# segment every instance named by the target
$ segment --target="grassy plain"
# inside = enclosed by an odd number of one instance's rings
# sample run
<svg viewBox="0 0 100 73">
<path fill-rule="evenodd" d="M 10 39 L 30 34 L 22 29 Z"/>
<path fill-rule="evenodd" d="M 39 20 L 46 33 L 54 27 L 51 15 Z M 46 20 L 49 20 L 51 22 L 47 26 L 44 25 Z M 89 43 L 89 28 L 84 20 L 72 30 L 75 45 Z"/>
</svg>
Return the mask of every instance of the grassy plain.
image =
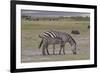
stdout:
<svg viewBox="0 0 100 73">
<path fill-rule="evenodd" d="M 44 22 L 43 20 L 37 21 L 31 21 L 23 19 L 22 18 L 21 25 L 21 48 L 22 52 L 21 53 L 21 58 L 22 56 L 21 60 L 23 63 L 30 62 L 38 62 L 53 61 L 60 61 L 75 60 L 83 60 L 90 59 L 90 29 L 88 29 L 88 25 L 90 25 L 90 23 L 91 22 L 82 20 L 80 21 L 69 18 L 68 18 L 64 20 L 52 21 L 45 20 Z M 78 54 L 77 55 L 73 55 L 71 52 L 72 46 L 71 48 L 69 44 L 66 44 L 65 48 L 66 52 L 66 55 L 52 55 L 52 46 L 53 45 L 49 46 L 49 50 L 51 55 L 49 56 L 42 56 L 42 48 L 40 49 L 38 49 L 38 46 L 41 40 L 42 39 L 37 36 L 45 31 L 53 29 L 51 30 L 53 30 L 65 32 L 69 33 L 76 41 L 77 43 L 77 50 Z M 71 34 L 72 29 L 73 30 L 78 30 L 80 33 L 80 35 L 75 35 Z M 58 54 L 59 50 L 59 45 L 56 45 L 56 54 Z"/>
</svg>

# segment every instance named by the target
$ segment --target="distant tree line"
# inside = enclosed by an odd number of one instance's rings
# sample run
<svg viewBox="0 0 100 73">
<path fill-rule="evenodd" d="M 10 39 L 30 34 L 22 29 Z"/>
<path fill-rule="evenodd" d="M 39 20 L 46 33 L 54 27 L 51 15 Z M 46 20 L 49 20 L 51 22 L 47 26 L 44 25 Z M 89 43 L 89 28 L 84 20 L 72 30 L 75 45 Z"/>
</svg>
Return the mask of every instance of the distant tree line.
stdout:
<svg viewBox="0 0 100 73">
<path fill-rule="evenodd" d="M 39 21 L 44 20 L 44 21 L 48 20 L 49 21 L 53 21 L 64 20 L 69 19 L 79 21 L 89 21 L 90 19 L 91 18 L 87 16 L 85 17 L 79 16 L 73 17 L 75 16 L 69 17 L 65 17 L 61 16 L 57 17 L 36 17 L 26 16 L 22 16 L 23 19 L 31 21 Z"/>
<path fill-rule="evenodd" d="M 87 17 L 78 16 L 76 17 L 70 17 L 70 18 L 75 20 L 82 21 L 82 20 L 85 21 L 89 21 L 90 19 L 90 17 L 86 16 Z"/>
</svg>

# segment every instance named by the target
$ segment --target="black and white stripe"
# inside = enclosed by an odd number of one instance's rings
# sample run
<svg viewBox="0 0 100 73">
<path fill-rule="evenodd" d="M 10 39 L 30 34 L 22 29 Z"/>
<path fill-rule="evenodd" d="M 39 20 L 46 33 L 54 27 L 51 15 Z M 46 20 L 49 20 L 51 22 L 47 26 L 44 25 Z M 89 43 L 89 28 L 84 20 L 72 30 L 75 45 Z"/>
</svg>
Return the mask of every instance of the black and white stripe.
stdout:
<svg viewBox="0 0 100 73">
<path fill-rule="evenodd" d="M 44 32 L 43 35 L 49 37 L 53 38 L 57 37 L 55 33 L 51 31 L 46 31 L 48 32 Z"/>
<path fill-rule="evenodd" d="M 53 54 L 55 54 L 55 46 L 56 44 L 60 44 L 61 46 L 62 42 L 62 39 L 58 38 L 54 38 L 50 37 L 43 35 L 45 36 L 40 36 L 41 39 L 42 37 L 42 41 L 40 42 L 39 49 L 42 45 L 43 43 L 43 52 L 42 50 L 43 55 L 47 54 L 44 52 L 46 50 L 48 55 L 49 55 L 48 46 L 52 44 L 53 46 Z"/>
<path fill-rule="evenodd" d="M 54 31 L 52 30 L 53 31 L 48 31 L 43 33 L 44 38 L 45 37 L 56 38 L 61 38 L 64 42 L 68 42 L 72 45 L 77 42 L 75 42 L 75 41 L 70 34 L 63 32 Z"/>
<path fill-rule="evenodd" d="M 64 49 L 65 43 L 68 43 L 72 46 L 74 46 L 73 53 L 74 54 L 76 54 L 76 42 L 75 41 L 70 34 L 63 32 L 56 31 L 50 30 L 51 31 L 44 32 L 43 35 L 44 39 L 49 42 L 46 43 L 50 43 L 49 44 L 53 42 L 54 45 L 58 43 L 58 44 L 63 45 L 63 47 Z M 53 39 L 53 40 L 52 41 L 52 39 Z M 57 42 L 57 40 L 58 40 L 58 41 Z M 60 49 L 60 51 L 61 51 L 61 50 Z"/>
</svg>

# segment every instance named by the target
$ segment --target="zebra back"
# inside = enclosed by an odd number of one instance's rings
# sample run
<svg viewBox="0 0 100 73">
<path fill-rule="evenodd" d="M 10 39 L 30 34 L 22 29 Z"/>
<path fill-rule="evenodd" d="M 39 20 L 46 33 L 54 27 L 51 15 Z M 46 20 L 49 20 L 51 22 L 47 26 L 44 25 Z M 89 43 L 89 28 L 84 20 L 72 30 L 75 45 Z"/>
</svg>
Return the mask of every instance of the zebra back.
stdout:
<svg viewBox="0 0 100 73">
<path fill-rule="evenodd" d="M 67 42 L 69 42 L 71 46 L 75 44 L 76 44 L 76 42 L 72 37 L 71 35 L 65 32 L 62 32 L 50 30 L 51 31 L 47 31 L 43 33 L 43 36 L 53 38 L 58 38 L 62 39 L 62 41 L 66 43 Z"/>
</svg>

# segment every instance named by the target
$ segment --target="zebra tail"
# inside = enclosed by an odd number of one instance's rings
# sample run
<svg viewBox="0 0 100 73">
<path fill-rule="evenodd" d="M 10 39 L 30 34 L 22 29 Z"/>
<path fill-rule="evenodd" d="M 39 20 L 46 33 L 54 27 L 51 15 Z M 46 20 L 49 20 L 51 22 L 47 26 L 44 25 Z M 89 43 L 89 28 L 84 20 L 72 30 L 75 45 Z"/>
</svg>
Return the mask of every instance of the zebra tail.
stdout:
<svg viewBox="0 0 100 73">
<path fill-rule="evenodd" d="M 41 48 L 43 41 L 43 39 L 42 39 L 39 46 L 39 50 Z"/>
</svg>

